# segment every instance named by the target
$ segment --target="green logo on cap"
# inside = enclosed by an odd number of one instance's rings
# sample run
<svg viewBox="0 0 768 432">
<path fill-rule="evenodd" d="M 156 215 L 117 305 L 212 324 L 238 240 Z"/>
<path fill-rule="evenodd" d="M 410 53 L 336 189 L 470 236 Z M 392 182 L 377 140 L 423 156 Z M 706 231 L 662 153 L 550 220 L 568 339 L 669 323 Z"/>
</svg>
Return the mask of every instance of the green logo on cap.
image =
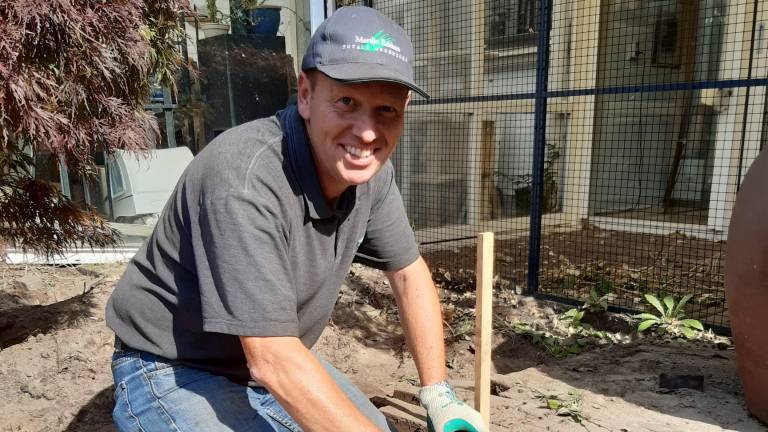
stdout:
<svg viewBox="0 0 768 432">
<path fill-rule="evenodd" d="M 366 37 L 355 35 L 354 43 L 343 44 L 342 49 L 351 49 L 375 53 L 376 52 L 386 54 L 407 63 L 409 61 L 407 57 L 401 53 L 401 48 L 394 44 L 392 36 L 382 30 L 380 30 L 372 36 Z"/>
<path fill-rule="evenodd" d="M 362 46 L 361 44 L 360 50 L 367 51 L 375 52 L 382 48 L 387 47 L 393 46 L 392 36 L 388 34 L 383 31 L 384 30 L 380 30 L 369 38 L 366 41 Z"/>
</svg>

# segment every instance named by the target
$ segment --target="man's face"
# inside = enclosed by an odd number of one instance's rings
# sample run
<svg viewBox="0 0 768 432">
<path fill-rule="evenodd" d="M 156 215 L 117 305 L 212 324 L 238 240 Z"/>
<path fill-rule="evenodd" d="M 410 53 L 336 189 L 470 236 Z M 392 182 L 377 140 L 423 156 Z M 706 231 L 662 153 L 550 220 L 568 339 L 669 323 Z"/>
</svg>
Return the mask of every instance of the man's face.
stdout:
<svg viewBox="0 0 768 432">
<path fill-rule="evenodd" d="M 404 85 L 386 82 L 344 83 L 332 79 L 316 71 L 311 82 L 305 72 L 299 75 L 298 88 L 298 109 L 305 122 L 322 191 L 327 201 L 332 201 L 339 197 L 348 186 L 366 183 L 378 172 L 394 150 L 402 132 L 405 108 L 409 100 L 410 90 Z"/>
</svg>

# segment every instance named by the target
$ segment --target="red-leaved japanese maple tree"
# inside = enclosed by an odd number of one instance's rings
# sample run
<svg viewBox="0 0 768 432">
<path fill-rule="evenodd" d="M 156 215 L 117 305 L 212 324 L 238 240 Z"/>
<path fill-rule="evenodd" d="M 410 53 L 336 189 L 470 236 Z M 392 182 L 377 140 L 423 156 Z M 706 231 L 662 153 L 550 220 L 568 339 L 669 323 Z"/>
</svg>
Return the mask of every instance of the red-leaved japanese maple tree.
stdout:
<svg viewBox="0 0 768 432">
<path fill-rule="evenodd" d="M 187 0 L 2 0 L 0 4 L 0 239 L 26 250 L 49 256 L 61 253 L 69 247 L 80 244 L 96 247 L 115 245 L 119 240 L 116 232 L 92 209 L 79 208 L 50 183 L 30 176 L 34 153 L 49 152 L 55 160 L 64 160 L 71 176 L 94 177 L 94 151 L 110 152 L 119 149 L 139 152 L 149 148 L 160 138 L 155 118 L 143 109 L 149 93 L 151 75 L 170 86 L 181 61 L 177 46 L 182 37 L 179 17 L 188 7 Z"/>
</svg>

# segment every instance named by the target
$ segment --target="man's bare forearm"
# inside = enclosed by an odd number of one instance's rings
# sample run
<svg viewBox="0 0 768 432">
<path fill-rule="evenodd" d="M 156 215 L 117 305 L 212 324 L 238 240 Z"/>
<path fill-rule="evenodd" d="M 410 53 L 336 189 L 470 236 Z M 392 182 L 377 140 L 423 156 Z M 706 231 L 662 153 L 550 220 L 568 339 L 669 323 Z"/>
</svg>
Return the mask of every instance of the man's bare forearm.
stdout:
<svg viewBox="0 0 768 432">
<path fill-rule="evenodd" d="M 296 337 L 240 337 L 253 379 L 263 385 L 278 401 L 301 427 L 305 431 L 329 432 L 334 431 L 376 431 L 377 429 L 353 404 L 339 388 L 320 363 L 304 345 Z"/>
<path fill-rule="evenodd" d="M 422 258 L 418 258 L 414 263 L 403 269 L 387 273 L 391 285 L 398 305 L 401 321 L 406 338 L 407 345 L 413 357 L 419 373 L 421 384 L 426 386 L 446 379 L 445 358 L 442 317 L 437 291 L 431 278 L 431 273 Z"/>
</svg>

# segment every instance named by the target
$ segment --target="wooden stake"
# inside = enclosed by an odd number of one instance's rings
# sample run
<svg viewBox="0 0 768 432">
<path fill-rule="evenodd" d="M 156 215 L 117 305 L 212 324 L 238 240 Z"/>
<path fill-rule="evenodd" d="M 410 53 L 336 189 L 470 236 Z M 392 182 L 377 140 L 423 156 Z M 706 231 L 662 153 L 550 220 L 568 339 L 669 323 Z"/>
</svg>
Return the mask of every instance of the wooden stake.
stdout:
<svg viewBox="0 0 768 432">
<path fill-rule="evenodd" d="M 494 235 L 491 231 L 478 234 L 476 270 L 476 306 L 475 337 L 475 408 L 481 415 L 484 421 L 486 430 L 490 430 L 490 397 L 491 391 L 490 387 L 492 335 L 492 295 L 494 250 Z"/>
</svg>

